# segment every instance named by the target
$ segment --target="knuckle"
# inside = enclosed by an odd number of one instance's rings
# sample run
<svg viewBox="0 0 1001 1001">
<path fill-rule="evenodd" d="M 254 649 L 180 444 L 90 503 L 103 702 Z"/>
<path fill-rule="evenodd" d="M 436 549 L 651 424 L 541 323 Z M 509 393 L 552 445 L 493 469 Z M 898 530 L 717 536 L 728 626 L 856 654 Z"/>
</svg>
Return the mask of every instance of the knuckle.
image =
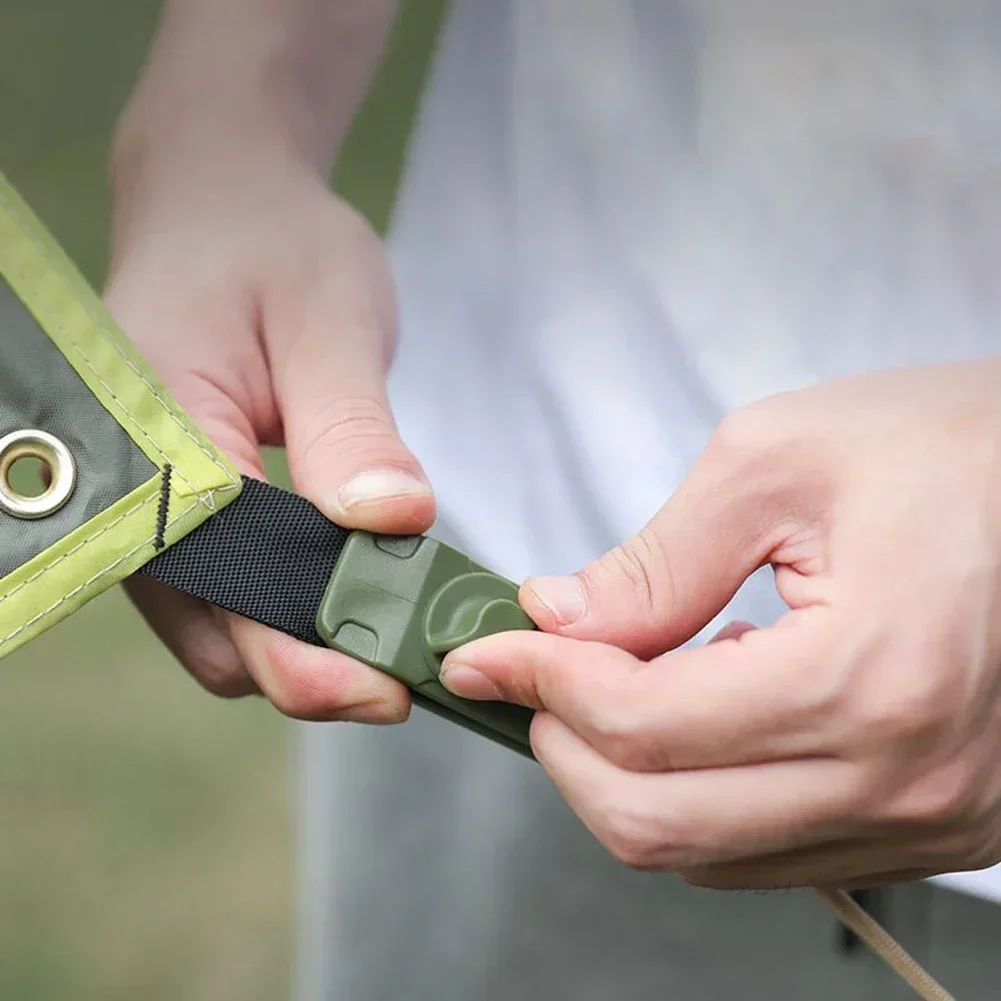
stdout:
<svg viewBox="0 0 1001 1001">
<path fill-rule="evenodd" d="M 933 838 L 921 846 L 921 867 L 929 876 L 947 872 L 968 872 L 990 868 L 1001 862 L 1001 840 L 997 828 L 997 816 L 992 816 L 979 822 L 959 825 L 935 832 Z"/>
<path fill-rule="evenodd" d="M 331 707 L 325 693 L 330 688 L 330 679 L 320 672 L 305 665 L 292 663 L 292 659 L 285 655 L 283 641 L 277 639 L 270 642 L 265 652 L 269 665 L 268 698 L 279 712 L 290 718 L 308 721 L 318 721 L 328 718 Z"/>
<path fill-rule="evenodd" d="M 208 693 L 225 700 L 236 700 L 252 694 L 256 689 L 248 674 L 239 663 L 208 661 L 203 660 L 189 670 L 198 682 Z"/>
<path fill-rule="evenodd" d="M 890 800 L 890 812 L 893 820 L 920 827 L 939 828 L 955 825 L 976 826 L 983 810 L 979 786 L 973 769 L 965 762 L 960 761 L 926 772 L 905 786 L 901 792 Z"/>
<path fill-rule="evenodd" d="M 353 662 L 311 654 L 303 655 L 293 650 L 287 637 L 277 636 L 269 640 L 264 650 L 267 667 L 266 695 L 277 710 L 289 718 L 309 722 L 327 722 L 340 719 L 362 706 L 378 701 L 378 690 L 361 678 Z"/>
<path fill-rule="evenodd" d="M 670 564 L 663 549 L 652 532 L 642 532 L 627 542 L 609 552 L 599 561 L 597 577 L 603 578 L 607 577 L 628 587 L 632 604 L 639 614 L 652 615 L 671 605 L 671 586 Z"/>
<path fill-rule="evenodd" d="M 623 680 L 610 671 L 606 671 L 588 678 L 589 699 L 594 702 L 597 708 L 591 721 L 591 727 L 595 736 L 607 746 L 622 741 L 628 741 L 635 731 L 636 721 L 629 699 L 625 697 Z"/>
<path fill-rule="evenodd" d="M 893 691 L 876 698 L 864 696 L 853 706 L 852 715 L 856 733 L 863 746 L 880 746 L 893 745 L 926 750 L 933 748 L 939 739 L 948 711 L 948 701 L 943 701 L 942 694 L 932 686 L 913 685 L 909 687 L 893 686 Z"/>
<path fill-rule="evenodd" d="M 821 507 L 829 497 L 831 451 L 820 446 L 815 438 L 807 434 L 801 405 L 789 403 L 795 394 L 789 392 L 771 396 L 730 412 L 719 422 L 697 464 L 703 475 L 719 489 L 730 490 L 732 484 L 741 483 L 744 490 L 752 489 L 762 503 L 767 501 L 775 516 L 781 514 L 785 521 L 802 519 L 805 512 Z M 796 471 L 796 477 L 789 477 L 792 469 Z"/>
<path fill-rule="evenodd" d="M 605 842 L 612 855 L 623 864 L 634 870 L 645 871 L 653 868 L 654 844 L 648 839 L 648 833 L 642 825 L 635 824 L 633 818 L 617 818 L 606 834 Z"/>
<path fill-rule="evenodd" d="M 605 810 L 600 823 L 600 839 L 614 858 L 631 869 L 649 871 L 664 868 L 667 860 L 674 852 L 665 837 L 666 821 L 650 809 L 645 797 L 619 795 Z"/>
<path fill-rule="evenodd" d="M 602 752 L 604 757 L 622 770 L 635 773 L 648 773 L 666 770 L 663 759 L 646 735 L 635 728 L 631 731 L 623 729 L 610 736 L 602 737 Z"/>
<path fill-rule="evenodd" d="M 333 459 L 346 460 L 363 457 L 368 461 L 388 457 L 398 461 L 400 446 L 393 429 L 394 425 L 388 409 L 382 400 L 372 397 L 355 397 L 332 400 L 307 423 L 300 434 L 297 451 L 306 467 L 328 463 Z"/>
<path fill-rule="evenodd" d="M 315 698 L 307 679 L 302 676 L 285 676 L 279 675 L 268 694 L 270 701 L 281 714 L 292 719 L 308 721 L 314 721 L 322 718 L 322 714 L 318 711 Z"/>
<path fill-rule="evenodd" d="M 606 759 L 624 771 L 635 773 L 660 772 L 669 767 L 655 737 L 643 716 L 638 701 L 622 690 L 623 684 L 620 679 L 618 684 L 609 683 L 607 692 L 596 700 L 601 709 L 594 714 L 591 725 L 592 739 L 596 747 Z"/>
<path fill-rule="evenodd" d="M 789 702 L 803 720 L 808 720 L 815 727 L 830 731 L 854 733 L 858 727 L 857 690 L 852 681 L 852 662 L 856 654 L 830 624 L 820 626 L 812 638 L 809 650 L 804 656 L 809 666 L 809 670 L 802 670 L 802 664 L 793 666 L 794 683 L 789 684 Z M 736 661 L 739 651 L 733 650 L 735 670 L 741 665 Z"/>
<path fill-rule="evenodd" d="M 730 466 L 745 464 L 749 458 L 759 455 L 763 450 L 770 449 L 776 437 L 776 422 L 773 416 L 773 400 L 765 400 L 736 409 L 725 415 L 719 423 L 711 437 L 706 451 L 718 461 Z"/>
<path fill-rule="evenodd" d="M 954 729 L 954 721 L 962 710 L 962 694 L 954 684 L 951 675 L 915 664 L 914 657 L 891 637 L 862 628 L 853 637 L 842 625 L 832 622 L 833 628 L 818 651 L 820 667 L 805 690 L 809 709 L 817 720 L 838 731 L 843 741 L 858 755 L 873 759 L 887 754 L 900 760 L 921 761 L 940 751 Z"/>
</svg>

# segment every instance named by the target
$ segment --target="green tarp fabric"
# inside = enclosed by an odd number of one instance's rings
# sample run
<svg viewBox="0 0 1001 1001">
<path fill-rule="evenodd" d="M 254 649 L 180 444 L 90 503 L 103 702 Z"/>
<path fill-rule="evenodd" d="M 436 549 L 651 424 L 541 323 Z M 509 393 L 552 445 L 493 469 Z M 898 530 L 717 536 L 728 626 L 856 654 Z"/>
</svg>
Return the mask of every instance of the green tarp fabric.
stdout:
<svg viewBox="0 0 1001 1001">
<path fill-rule="evenodd" d="M 126 578 L 240 495 L 243 483 L 228 459 L 212 444 L 172 398 L 38 218 L 0 174 L 0 444 L 10 435 L 34 430 L 48 436 L 68 458 L 63 468 L 73 467 L 76 477 L 66 504 L 41 511 L 42 517 L 26 518 L 22 498 L 13 497 L 10 469 L 24 443 L 0 447 L 0 488 L 8 497 L 0 507 L 0 659 L 73 613 L 77 608 Z"/>
<path fill-rule="evenodd" d="M 0 509 L 0 579 L 42 552 L 157 474 L 157 469 L 94 396 L 4 280 L 0 281 L 0 437 L 24 429 L 45 429 L 67 445 L 75 461 L 77 477 L 74 495 L 60 511 L 28 524 Z"/>
</svg>

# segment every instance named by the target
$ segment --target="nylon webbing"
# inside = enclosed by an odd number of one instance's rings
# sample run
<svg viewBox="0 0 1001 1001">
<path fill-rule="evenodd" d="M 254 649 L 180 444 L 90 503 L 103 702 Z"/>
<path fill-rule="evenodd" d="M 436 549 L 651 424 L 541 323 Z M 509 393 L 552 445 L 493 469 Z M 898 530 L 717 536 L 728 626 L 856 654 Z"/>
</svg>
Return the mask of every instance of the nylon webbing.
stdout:
<svg viewBox="0 0 1001 1001">
<path fill-rule="evenodd" d="M 323 645 L 315 629 L 315 616 L 331 574 L 349 532 L 327 520 L 307 499 L 274 486 L 245 476 L 241 496 L 151 561 L 139 572 L 173 588 L 314 645 Z"/>
<path fill-rule="evenodd" d="M 197 598 L 315 645 L 323 645 L 315 627 L 315 617 L 329 579 L 350 532 L 329 522 L 310 502 L 295 494 L 251 478 L 244 478 L 244 488 L 239 498 L 147 564 L 139 573 Z M 956 1001 L 910 956 L 885 929 L 846 893 L 820 889 L 815 891 L 836 916 L 925 1001 Z"/>
</svg>

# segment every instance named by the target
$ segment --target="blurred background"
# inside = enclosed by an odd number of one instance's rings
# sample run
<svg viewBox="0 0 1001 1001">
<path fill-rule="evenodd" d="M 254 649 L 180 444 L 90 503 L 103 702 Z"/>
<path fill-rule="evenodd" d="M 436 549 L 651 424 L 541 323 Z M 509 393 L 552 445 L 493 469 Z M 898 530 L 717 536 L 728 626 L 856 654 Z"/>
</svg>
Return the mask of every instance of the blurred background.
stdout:
<svg viewBox="0 0 1001 1001">
<path fill-rule="evenodd" d="M 0 999 L 18 1001 L 142 999 L 146 1001 L 277 1001 L 288 996 L 293 911 L 294 819 L 293 727 L 261 702 L 220 703 L 199 690 L 157 643 L 117 590 L 0 664 Z M 98 288 L 103 276 L 109 206 L 105 183 L 105 157 L 114 122 L 141 65 L 159 13 L 157 0 L 3 0 L 0 4 L 0 166 Z M 389 219 L 403 151 L 441 14 L 441 0 L 410 0 L 404 8 L 380 78 L 348 143 L 332 183 L 380 227 Z M 286 479 L 281 456 L 268 456 L 274 477 Z"/>
</svg>

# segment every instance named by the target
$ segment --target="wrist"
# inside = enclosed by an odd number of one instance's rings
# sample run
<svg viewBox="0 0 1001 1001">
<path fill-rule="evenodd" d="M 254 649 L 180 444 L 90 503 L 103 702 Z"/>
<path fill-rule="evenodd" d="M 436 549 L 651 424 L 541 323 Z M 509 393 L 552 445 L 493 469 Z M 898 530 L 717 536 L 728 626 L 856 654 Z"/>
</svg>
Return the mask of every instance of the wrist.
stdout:
<svg viewBox="0 0 1001 1001">
<path fill-rule="evenodd" d="M 119 125 L 111 159 L 112 182 L 117 194 L 159 168 L 220 158 L 222 163 L 251 163 L 261 153 L 297 162 L 327 180 L 339 146 L 376 69 L 395 14 L 396 0 L 189 0 L 166 0 L 164 16 L 141 80 Z"/>
<path fill-rule="evenodd" d="M 111 249 L 113 265 L 128 249 L 151 234 L 171 232 L 187 220 L 215 218 L 252 203 L 243 193 L 256 190 L 258 204 L 272 192 L 287 190 L 293 176 L 325 184 L 319 170 L 302 155 L 279 121 L 270 120 L 268 115 L 222 111 L 218 107 L 180 115 L 172 109 L 144 107 L 142 97 L 123 116 L 112 150 L 109 165 L 112 206 Z"/>
<path fill-rule="evenodd" d="M 186 177 L 191 171 L 220 173 L 230 169 L 246 169 L 258 162 L 277 159 L 295 163 L 325 179 L 329 172 L 329 153 L 321 125 L 266 86 L 248 82 L 242 92 L 212 90 L 212 83 L 201 89 L 190 80 L 170 79 L 160 80 L 152 76 L 144 79 L 119 120 L 110 153 L 109 163 L 111 186 L 117 201 L 142 188 L 147 181 Z"/>
</svg>

